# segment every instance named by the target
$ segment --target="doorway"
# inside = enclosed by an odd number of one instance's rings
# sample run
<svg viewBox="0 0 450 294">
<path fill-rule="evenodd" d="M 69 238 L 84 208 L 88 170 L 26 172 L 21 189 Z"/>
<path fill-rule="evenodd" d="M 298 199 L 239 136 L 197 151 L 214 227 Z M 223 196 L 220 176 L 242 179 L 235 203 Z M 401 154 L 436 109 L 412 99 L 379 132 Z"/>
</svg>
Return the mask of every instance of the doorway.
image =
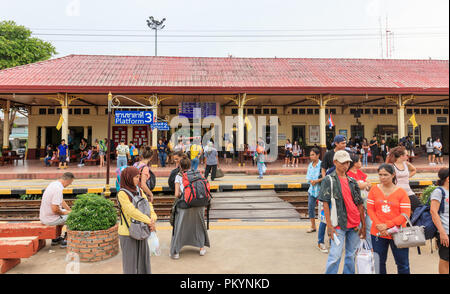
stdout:
<svg viewBox="0 0 450 294">
<path fill-rule="evenodd" d="M 449 154 L 449 143 L 450 145 L 449 138 L 449 126 L 447 125 L 431 125 L 431 135 L 433 142 L 437 137 L 440 138 L 440 139 L 443 146 L 443 154 Z"/>
<path fill-rule="evenodd" d="M 332 144 L 333 140 L 334 142 L 335 132 L 335 126 L 333 126 L 331 130 L 329 127 L 326 127 L 326 148 L 329 150 L 333 149 Z M 349 139 L 347 138 L 346 138 L 347 140 Z"/>
<path fill-rule="evenodd" d="M 305 126 L 303 125 L 295 125 L 293 126 L 292 127 L 292 144 L 296 141 L 298 142 L 300 146 L 305 147 L 306 147 L 305 136 Z"/>
</svg>

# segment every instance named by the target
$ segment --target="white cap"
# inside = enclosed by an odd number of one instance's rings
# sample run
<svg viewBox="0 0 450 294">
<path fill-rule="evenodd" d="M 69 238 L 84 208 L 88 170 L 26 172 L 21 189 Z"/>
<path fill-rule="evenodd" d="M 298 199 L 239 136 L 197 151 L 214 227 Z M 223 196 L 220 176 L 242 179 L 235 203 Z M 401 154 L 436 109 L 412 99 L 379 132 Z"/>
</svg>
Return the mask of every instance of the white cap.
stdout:
<svg viewBox="0 0 450 294">
<path fill-rule="evenodd" d="M 339 150 L 334 154 L 333 161 L 335 161 L 335 160 L 341 163 L 349 162 L 353 162 L 352 161 L 348 152 L 344 150 Z"/>
</svg>

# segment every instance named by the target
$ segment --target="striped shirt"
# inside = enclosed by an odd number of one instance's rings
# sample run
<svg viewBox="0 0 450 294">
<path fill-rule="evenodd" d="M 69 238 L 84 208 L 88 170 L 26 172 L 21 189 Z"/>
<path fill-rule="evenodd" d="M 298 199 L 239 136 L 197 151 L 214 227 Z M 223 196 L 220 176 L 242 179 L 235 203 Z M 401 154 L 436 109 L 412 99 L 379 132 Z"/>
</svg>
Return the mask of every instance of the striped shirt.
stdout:
<svg viewBox="0 0 450 294">
<path fill-rule="evenodd" d="M 377 185 L 372 187 L 369 193 L 367 203 L 367 212 L 372 221 L 372 225 L 370 234 L 376 236 L 379 232 L 375 225 L 383 224 L 387 225 L 388 229 L 397 226 L 406 227 L 406 218 L 401 214 L 404 213 L 409 217 L 411 212 L 411 207 L 409 198 L 405 190 L 401 188 L 399 188 L 386 197 L 378 185 Z M 392 239 L 390 236 L 388 237 L 382 237 L 388 239 Z"/>
</svg>

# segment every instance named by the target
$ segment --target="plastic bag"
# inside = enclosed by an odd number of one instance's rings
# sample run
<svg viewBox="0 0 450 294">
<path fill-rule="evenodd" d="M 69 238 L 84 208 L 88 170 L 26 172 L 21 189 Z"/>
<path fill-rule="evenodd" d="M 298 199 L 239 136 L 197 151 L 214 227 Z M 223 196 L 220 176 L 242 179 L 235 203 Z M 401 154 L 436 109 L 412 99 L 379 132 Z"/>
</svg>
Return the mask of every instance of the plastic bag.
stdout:
<svg viewBox="0 0 450 294">
<path fill-rule="evenodd" d="M 356 253 L 356 259 L 355 261 L 358 275 L 359 274 L 375 274 L 375 266 L 374 255 L 367 241 L 363 239 L 361 240 L 360 241 L 360 245 Z"/>
<path fill-rule="evenodd" d="M 149 238 L 148 237 L 148 242 L 151 256 L 160 256 L 161 254 L 160 246 L 158 236 L 157 238 L 156 232 L 152 231 Z"/>
</svg>

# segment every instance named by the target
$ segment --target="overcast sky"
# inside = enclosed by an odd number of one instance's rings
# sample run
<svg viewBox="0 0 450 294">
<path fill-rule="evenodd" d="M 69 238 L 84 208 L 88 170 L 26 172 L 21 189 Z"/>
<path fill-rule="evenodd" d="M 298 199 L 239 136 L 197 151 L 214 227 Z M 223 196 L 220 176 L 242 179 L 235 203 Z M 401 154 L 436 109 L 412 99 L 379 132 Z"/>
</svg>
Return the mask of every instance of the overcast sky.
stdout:
<svg viewBox="0 0 450 294">
<path fill-rule="evenodd" d="M 342 58 L 378 58 L 387 57 L 386 30 L 386 16 L 388 29 L 394 33 L 389 39 L 390 57 L 404 59 L 449 59 L 449 0 L 319 0 L 313 1 L 287 0 L 164 0 L 154 1 L 146 0 L 42 0 L 38 1 L 24 0 L 0 0 L 0 20 L 12 20 L 31 29 L 37 37 L 51 42 L 56 48 L 59 57 L 71 54 L 144 55 L 154 55 L 154 32 L 147 27 L 146 20 L 150 15 L 159 20 L 165 17 L 165 28 L 158 32 L 158 56 L 189 56 L 224 57 L 231 55 L 238 57 Z"/>
</svg>

